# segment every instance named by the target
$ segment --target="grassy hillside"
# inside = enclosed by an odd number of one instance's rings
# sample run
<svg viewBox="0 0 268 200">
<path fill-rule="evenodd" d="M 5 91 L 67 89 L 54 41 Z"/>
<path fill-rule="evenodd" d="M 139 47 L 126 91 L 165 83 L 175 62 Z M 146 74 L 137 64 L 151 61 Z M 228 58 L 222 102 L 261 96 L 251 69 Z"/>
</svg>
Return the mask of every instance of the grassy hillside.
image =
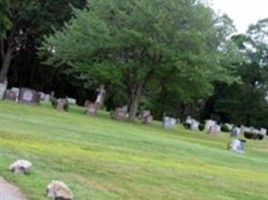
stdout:
<svg viewBox="0 0 268 200">
<path fill-rule="evenodd" d="M 49 105 L 42 105 L 37 107 L 1 101 L 0 106 L 0 146 L 1 150 L 0 165 L 0 175 L 17 184 L 30 200 L 45 200 L 44 193 L 47 184 L 54 179 L 63 180 L 72 190 L 77 200 L 163 200 L 211 200 L 263 200 L 268 199 L 268 140 L 260 141 L 247 141 L 245 154 L 234 153 L 226 150 L 226 144 L 230 139 L 228 134 L 221 134 L 217 136 L 208 135 L 202 132 L 194 132 L 179 128 L 175 130 L 163 130 L 160 124 L 156 123 L 151 125 L 133 124 L 111 120 L 106 113 L 101 113 L 97 116 L 87 116 L 83 114 L 83 109 L 78 107 L 71 107 L 68 113 L 57 112 Z M 21 158 L 30 160 L 33 164 L 32 173 L 28 175 L 13 175 L 7 169 L 10 163 Z"/>
</svg>

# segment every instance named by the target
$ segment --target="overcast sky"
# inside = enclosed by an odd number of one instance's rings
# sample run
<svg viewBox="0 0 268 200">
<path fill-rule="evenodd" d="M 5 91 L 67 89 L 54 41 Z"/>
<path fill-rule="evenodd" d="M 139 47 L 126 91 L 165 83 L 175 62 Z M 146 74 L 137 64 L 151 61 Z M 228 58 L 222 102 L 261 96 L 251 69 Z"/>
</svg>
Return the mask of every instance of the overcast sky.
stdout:
<svg viewBox="0 0 268 200">
<path fill-rule="evenodd" d="M 233 21 L 239 33 L 245 33 L 247 29 L 250 24 L 255 24 L 258 20 L 263 19 L 268 17 L 268 0 L 211 0 L 212 6 L 216 12 L 220 10 L 222 12 L 226 13 Z"/>
</svg>

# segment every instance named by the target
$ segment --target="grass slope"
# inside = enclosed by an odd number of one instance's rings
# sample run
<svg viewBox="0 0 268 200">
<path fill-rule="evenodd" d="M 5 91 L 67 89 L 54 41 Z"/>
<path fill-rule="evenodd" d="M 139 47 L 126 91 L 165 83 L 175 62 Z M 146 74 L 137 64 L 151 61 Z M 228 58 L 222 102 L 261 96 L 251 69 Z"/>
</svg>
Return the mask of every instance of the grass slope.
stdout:
<svg viewBox="0 0 268 200">
<path fill-rule="evenodd" d="M 169 200 L 187 199 L 200 200 L 263 200 L 268 199 L 268 141 L 248 141 L 245 155 L 226 151 L 226 145 L 229 140 L 228 134 L 222 134 L 214 136 L 199 132 L 193 132 L 180 128 L 173 130 L 163 130 L 160 124 L 156 123 L 151 125 L 133 124 L 111 120 L 106 113 L 101 113 L 97 116 L 85 116 L 81 107 L 71 107 L 69 113 L 63 113 L 53 110 L 50 105 L 42 105 L 37 107 L 1 101 L 0 106 L 0 145 L 1 149 L 0 166 L 0 175 L 17 184 L 30 200 L 45 200 L 44 192 L 47 184 L 54 179 L 59 179 L 65 181 L 73 191 L 77 200 L 88 200 L 92 199 L 101 200 L 158 200 L 162 199 Z M 7 169 L 10 163 L 21 158 L 30 160 L 34 164 L 31 175 L 13 175 Z"/>
</svg>

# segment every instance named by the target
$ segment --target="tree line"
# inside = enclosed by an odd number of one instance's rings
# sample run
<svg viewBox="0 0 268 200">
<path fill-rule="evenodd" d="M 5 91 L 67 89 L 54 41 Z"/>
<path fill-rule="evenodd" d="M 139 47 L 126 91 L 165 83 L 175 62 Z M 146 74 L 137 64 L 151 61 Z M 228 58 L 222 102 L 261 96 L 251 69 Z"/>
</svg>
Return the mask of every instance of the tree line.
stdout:
<svg viewBox="0 0 268 200">
<path fill-rule="evenodd" d="M 268 19 L 264 19 L 249 27 L 248 32 L 244 34 L 234 35 L 235 28 L 227 15 L 218 15 L 208 6 L 196 0 L 168 0 L 164 1 L 134 0 L 125 2 L 118 0 L 92 0 L 88 2 L 80 0 L 40 1 L 28 0 L 19 2 L 11 0 L 5 0 L 0 3 L 1 16 L 1 66 L 0 83 L 7 77 L 10 86 L 26 86 L 49 92 L 53 89 L 58 96 L 67 95 L 76 97 L 81 104 L 94 95 L 95 88 L 102 84 L 106 85 L 106 109 L 113 109 L 119 106 L 128 105 L 130 113 L 129 120 L 134 121 L 137 114 L 141 109 L 150 109 L 157 119 L 161 119 L 163 113 L 181 118 L 190 115 L 200 120 L 213 117 L 221 121 L 247 125 L 268 127 L 268 104 L 265 99 L 268 89 Z"/>
</svg>

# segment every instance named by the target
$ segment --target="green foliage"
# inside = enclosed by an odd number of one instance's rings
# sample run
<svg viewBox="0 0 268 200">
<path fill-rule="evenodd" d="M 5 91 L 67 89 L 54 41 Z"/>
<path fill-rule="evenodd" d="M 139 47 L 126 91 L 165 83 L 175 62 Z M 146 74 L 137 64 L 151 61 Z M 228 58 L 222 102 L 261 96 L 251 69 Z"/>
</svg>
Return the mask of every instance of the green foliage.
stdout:
<svg viewBox="0 0 268 200">
<path fill-rule="evenodd" d="M 163 81 L 167 86 L 170 93 L 174 94 L 185 102 L 189 102 L 212 94 L 214 81 L 232 82 L 234 78 L 230 70 L 219 65 L 222 53 L 219 48 L 224 41 L 228 31 L 222 30 L 226 23 L 226 17 L 214 19 L 214 14 L 211 9 L 195 1 L 182 1 L 178 2 L 174 0 L 160 1 L 153 1 L 143 0 L 124 2 L 116 0 L 100 0 L 90 2 L 87 8 L 80 10 L 74 10 L 75 17 L 65 24 L 64 28 L 60 30 L 55 30 L 55 33 L 44 38 L 43 46 L 38 51 L 45 59 L 45 63 L 56 67 L 65 64 L 91 79 L 104 83 L 119 85 L 124 85 L 131 105 L 138 104 L 140 97 L 148 87 L 155 91 L 156 96 L 161 90 Z M 114 79 L 118 82 L 113 83 Z"/>
<path fill-rule="evenodd" d="M 6 31 L 9 30 L 12 24 L 9 18 L 8 17 L 8 2 L 10 1 L 6 0 L 2 0 L 0 3 L 0 39 L 6 38 L 5 37 L 6 35 Z"/>
<path fill-rule="evenodd" d="M 268 34 L 267 30 L 268 24 L 268 18 L 260 21 L 257 24 L 250 27 L 246 35 L 235 35 L 232 39 L 239 49 L 243 57 L 242 62 L 236 64 L 235 73 L 241 77 L 240 82 L 228 86 L 219 84 L 216 89 L 218 89 L 215 94 L 216 98 L 215 107 L 216 111 L 221 114 L 225 114 L 232 122 L 249 125 L 250 126 L 267 127 L 268 123 L 268 104 L 265 99 L 268 89 L 268 62 L 267 58 L 268 54 L 268 46 L 267 42 Z"/>
<path fill-rule="evenodd" d="M 230 127 L 226 124 L 223 124 L 221 127 L 221 131 L 223 132 L 227 132 L 227 133 L 231 131 L 229 128 Z"/>
</svg>

